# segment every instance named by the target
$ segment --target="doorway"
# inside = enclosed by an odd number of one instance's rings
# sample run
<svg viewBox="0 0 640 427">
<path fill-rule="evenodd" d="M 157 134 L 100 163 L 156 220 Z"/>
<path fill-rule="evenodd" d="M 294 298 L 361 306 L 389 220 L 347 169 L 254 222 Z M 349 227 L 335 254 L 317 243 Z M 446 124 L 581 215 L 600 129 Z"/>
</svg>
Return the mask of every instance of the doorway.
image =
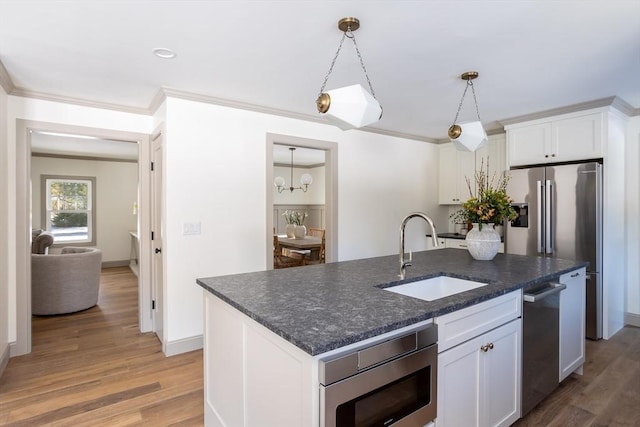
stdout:
<svg viewBox="0 0 640 427">
<path fill-rule="evenodd" d="M 34 133 L 43 133 L 80 136 L 90 138 L 132 143 L 136 143 L 138 152 L 138 165 L 137 172 L 138 184 L 136 206 L 138 212 L 137 219 L 137 230 L 148 230 L 150 221 L 149 184 L 149 171 L 141 165 L 149 165 L 149 152 L 150 140 L 149 135 L 137 133 L 33 121 L 16 120 L 16 137 L 17 141 L 16 156 L 16 281 L 16 343 L 11 349 L 11 357 L 31 352 L 31 250 L 30 246 L 32 221 L 32 187 L 40 184 L 32 182 L 31 176 L 32 168 L 32 138 Z M 142 332 L 151 331 L 151 312 L 149 252 L 144 250 L 149 244 L 149 238 L 143 233 L 139 233 L 140 240 L 138 293 L 139 319 L 139 327 Z"/>
<path fill-rule="evenodd" d="M 326 231 L 325 236 L 326 244 L 326 261 L 330 262 L 338 260 L 338 247 L 337 243 L 338 233 L 338 220 L 337 216 L 338 208 L 337 172 L 338 156 L 337 143 L 329 141 L 318 140 L 268 133 L 266 140 L 266 227 L 267 258 L 266 263 L 267 269 L 273 269 L 273 229 L 275 224 L 274 193 L 274 146 L 280 146 L 324 151 L 324 205 L 322 222 Z M 320 182 L 315 185 L 322 185 Z"/>
</svg>

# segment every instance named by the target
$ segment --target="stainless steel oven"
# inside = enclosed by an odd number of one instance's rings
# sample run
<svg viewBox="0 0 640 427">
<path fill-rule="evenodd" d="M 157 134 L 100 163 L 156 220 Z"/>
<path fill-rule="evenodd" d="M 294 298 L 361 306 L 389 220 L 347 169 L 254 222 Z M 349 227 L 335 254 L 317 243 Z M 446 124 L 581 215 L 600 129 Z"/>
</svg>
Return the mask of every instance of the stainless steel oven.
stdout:
<svg viewBox="0 0 640 427">
<path fill-rule="evenodd" d="M 321 427 L 392 426 L 398 427 L 409 426 L 422 426 L 435 419 L 437 402 L 437 325 L 431 324 L 416 330 L 377 344 L 333 357 L 328 360 L 321 360 L 319 365 L 320 385 L 320 406 Z"/>
</svg>

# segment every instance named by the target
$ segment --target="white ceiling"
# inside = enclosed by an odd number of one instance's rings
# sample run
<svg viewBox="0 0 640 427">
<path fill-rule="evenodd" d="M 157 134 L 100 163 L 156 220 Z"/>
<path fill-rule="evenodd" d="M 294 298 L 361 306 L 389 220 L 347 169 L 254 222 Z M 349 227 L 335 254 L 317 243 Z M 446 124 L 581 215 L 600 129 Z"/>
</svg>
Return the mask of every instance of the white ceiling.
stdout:
<svg viewBox="0 0 640 427">
<path fill-rule="evenodd" d="M 433 139 L 443 139 L 454 117 L 464 86 L 458 75 L 471 69 L 481 73 L 475 84 L 481 117 L 487 128 L 498 127 L 498 122 L 513 117 L 617 95 L 636 109 L 640 107 L 640 0 L 551 0 L 333 1 L 198 1 L 0 0 L 0 57 L 18 92 L 30 91 L 148 109 L 155 94 L 162 87 L 318 117 L 314 103 L 342 35 L 336 21 L 345 16 L 357 16 L 363 25 L 355 34 L 377 97 L 384 109 L 384 118 L 372 127 Z M 326 89 L 366 82 L 352 45 L 346 41 Z M 173 48 L 178 54 L 174 60 L 159 59 L 150 52 L 157 47 Z M 466 99 L 460 121 L 475 117 L 471 96 Z"/>
</svg>

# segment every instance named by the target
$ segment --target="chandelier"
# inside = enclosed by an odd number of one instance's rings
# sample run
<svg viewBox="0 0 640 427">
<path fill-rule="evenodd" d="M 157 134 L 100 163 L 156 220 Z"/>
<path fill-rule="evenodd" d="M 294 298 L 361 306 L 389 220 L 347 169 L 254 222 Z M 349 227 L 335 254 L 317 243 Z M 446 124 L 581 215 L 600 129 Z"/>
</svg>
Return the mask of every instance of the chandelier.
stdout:
<svg viewBox="0 0 640 427">
<path fill-rule="evenodd" d="M 285 188 L 285 180 L 282 176 L 277 176 L 274 180 L 274 185 L 277 189 L 278 193 L 282 193 L 286 188 L 291 192 L 298 189 L 302 190 L 303 192 L 307 192 L 309 186 L 313 181 L 311 174 L 306 173 L 301 176 L 300 183 L 300 187 L 293 187 L 293 161 L 294 151 L 297 149 L 294 147 L 288 147 L 291 153 L 290 172 L 290 186 Z"/>
<path fill-rule="evenodd" d="M 487 136 L 480 119 L 477 101 L 472 79 L 478 78 L 479 73 L 474 71 L 470 71 L 462 74 L 460 78 L 467 81 L 453 124 L 448 128 L 448 136 L 457 149 L 463 151 L 469 151 L 473 152 L 482 147 L 487 143 Z M 477 121 L 461 123 L 457 123 L 458 118 L 466 93 L 470 86 L 472 91 L 476 109 Z"/>
<path fill-rule="evenodd" d="M 375 97 L 375 93 L 368 75 L 353 32 L 360 27 L 359 19 L 352 17 L 342 18 L 338 23 L 338 27 L 344 34 L 320 90 L 316 103 L 318 111 L 331 122 L 343 130 L 363 127 L 376 122 L 382 118 L 382 108 Z M 354 46 L 369 87 L 370 93 L 359 84 L 344 87 L 328 91 L 324 91 L 327 82 L 339 55 L 345 38 L 351 39 Z"/>
</svg>

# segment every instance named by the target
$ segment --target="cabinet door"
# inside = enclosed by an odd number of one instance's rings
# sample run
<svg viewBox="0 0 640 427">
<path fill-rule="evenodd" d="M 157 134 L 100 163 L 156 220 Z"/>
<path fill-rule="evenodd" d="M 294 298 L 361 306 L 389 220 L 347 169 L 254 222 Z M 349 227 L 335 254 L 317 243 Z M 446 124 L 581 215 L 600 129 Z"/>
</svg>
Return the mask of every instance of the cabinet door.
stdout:
<svg viewBox="0 0 640 427">
<path fill-rule="evenodd" d="M 457 151 L 452 144 L 447 144 L 440 147 L 439 152 L 439 180 L 438 184 L 439 192 L 439 204 L 459 204 L 457 192 L 458 179 L 457 172 Z"/>
<path fill-rule="evenodd" d="M 521 319 L 517 319 L 490 332 L 483 336 L 485 340 L 481 348 L 484 372 L 481 376 L 484 380 L 480 403 L 480 412 L 481 426 L 508 426 L 515 422 L 520 416 L 521 361 Z M 482 348 L 487 349 L 486 353 Z"/>
<path fill-rule="evenodd" d="M 551 136 L 551 123 L 545 123 L 513 128 L 507 130 L 507 144 L 508 162 L 509 166 L 554 162 L 552 157 Z"/>
<path fill-rule="evenodd" d="M 467 249 L 468 246 L 466 240 L 462 239 L 458 239 L 448 238 L 446 240 L 446 247 L 449 248 L 463 249 Z"/>
<path fill-rule="evenodd" d="M 598 158 L 603 157 L 602 148 L 602 122 L 603 118 L 602 113 L 593 113 L 587 115 L 559 120 L 552 121 L 552 131 L 553 151 L 554 161 L 566 161 Z"/>
<path fill-rule="evenodd" d="M 584 363 L 585 357 L 585 333 L 586 287 L 586 279 L 585 268 L 562 276 L 559 281 L 568 287 L 560 293 L 560 310 L 559 327 L 560 331 L 559 366 L 559 381 L 563 380 L 573 372 L 581 368 Z"/>
<path fill-rule="evenodd" d="M 450 349 L 438 355 L 437 406 L 437 418 L 436 427 L 480 426 L 481 373 L 482 353 L 480 348 L 484 343 L 483 337 L 477 337 Z"/>
<path fill-rule="evenodd" d="M 479 170 L 482 166 L 487 173 L 490 179 L 494 177 L 498 178 L 508 169 L 506 159 L 506 134 L 489 135 L 487 145 L 475 152 L 475 158 L 476 170 Z"/>
<path fill-rule="evenodd" d="M 465 342 L 438 355 L 438 404 L 436 425 L 440 427 L 475 426 L 509 426 L 520 417 L 520 364 L 521 342 L 521 322 L 519 318 L 511 322 L 485 334 Z"/>
</svg>

